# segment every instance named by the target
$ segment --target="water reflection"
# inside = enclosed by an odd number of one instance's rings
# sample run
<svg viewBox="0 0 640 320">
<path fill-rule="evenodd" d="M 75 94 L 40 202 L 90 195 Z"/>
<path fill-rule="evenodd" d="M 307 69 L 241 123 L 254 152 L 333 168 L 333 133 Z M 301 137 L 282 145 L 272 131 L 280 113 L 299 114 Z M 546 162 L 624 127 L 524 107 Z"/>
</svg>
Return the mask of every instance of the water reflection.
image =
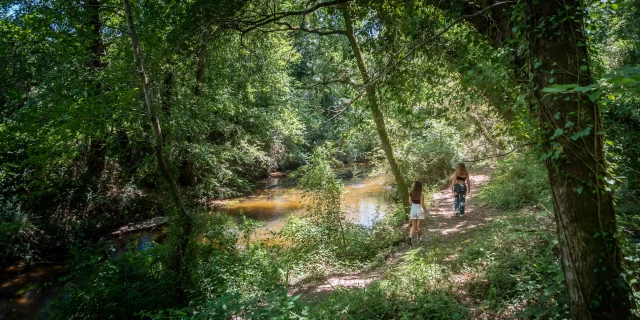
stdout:
<svg viewBox="0 0 640 320">
<path fill-rule="evenodd" d="M 244 214 L 246 217 L 262 221 L 266 225 L 262 232 L 269 231 L 277 231 L 281 229 L 287 216 L 294 214 L 301 214 L 305 212 L 307 203 L 303 197 L 302 190 L 296 187 L 294 179 L 278 177 L 267 180 L 263 189 L 257 191 L 251 196 L 242 200 L 229 203 L 225 211 L 231 215 L 238 217 Z M 348 219 L 365 226 L 371 226 L 374 221 L 384 216 L 390 208 L 390 202 L 385 199 L 385 176 L 371 177 L 357 177 L 344 180 L 343 199 L 343 207 L 347 213 Z"/>
</svg>

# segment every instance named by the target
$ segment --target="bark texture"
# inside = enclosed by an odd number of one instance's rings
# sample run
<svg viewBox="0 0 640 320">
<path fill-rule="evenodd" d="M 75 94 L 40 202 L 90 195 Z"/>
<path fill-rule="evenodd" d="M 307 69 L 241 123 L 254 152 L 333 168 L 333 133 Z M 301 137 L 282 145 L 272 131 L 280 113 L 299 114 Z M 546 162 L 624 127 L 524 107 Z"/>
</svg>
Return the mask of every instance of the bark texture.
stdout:
<svg viewBox="0 0 640 320">
<path fill-rule="evenodd" d="M 541 90 L 552 83 L 588 85 L 593 83 L 584 33 L 583 10 L 580 0 L 568 0 L 563 2 L 553 1 L 527 1 L 525 9 L 525 17 L 529 26 L 527 33 L 529 52 L 528 70 L 533 77 L 532 84 L 543 141 L 543 152 L 550 156 L 546 161 L 553 198 L 559 243 L 563 269 L 570 300 L 572 319 L 633 319 L 631 310 L 635 308 L 631 295 L 631 290 L 623 275 L 622 258 L 616 234 L 616 219 L 612 194 L 603 178 L 607 176 L 607 165 L 603 148 L 601 116 L 599 105 L 594 103 L 584 94 L 573 94 L 566 101 L 564 96 L 548 95 Z"/>
<path fill-rule="evenodd" d="M 186 265 L 182 263 L 183 259 L 192 231 L 192 221 L 183 202 L 179 189 L 169 168 L 168 160 L 165 159 L 163 152 L 163 137 L 160 123 L 156 113 L 148 80 L 142 61 L 142 55 L 133 20 L 131 10 L 130 0 L 123 0 L 125 9 L 125 13 L 132 44 L 132 49 L 136 65 L 140 78 L 143 89 L 147 111 L 150 117 L 150 121 L 155 137 L 154 151 L 158 166 L 163 176 L 169 184 L 169 189 L 179 213 L 178 222 L 181 228 L 181 233 L 177 248 L 172 260 L 174 272 L 183 272 Z"/>
<path fill-rule="evenodd" d="M 353 19 L 347 5 L 342 5 L 342 9 L 346 30 L 345 34 L 348 39 L 355 57 L 365 88 L 369 108 L 372 114 L 381 143 L 382 148 L 389 164 L 398 188 L 399 194 L 406 212 L 410 205 L 408 199 L 409 198 L 407 185 L 403 177 L 393 151 L 387 132 L 385 125 L 384 116 L 380 108 L 375 83 L 372 83 L 367 67 L 365 59 L 358 42 L 354 29 Z"/>
</svg>

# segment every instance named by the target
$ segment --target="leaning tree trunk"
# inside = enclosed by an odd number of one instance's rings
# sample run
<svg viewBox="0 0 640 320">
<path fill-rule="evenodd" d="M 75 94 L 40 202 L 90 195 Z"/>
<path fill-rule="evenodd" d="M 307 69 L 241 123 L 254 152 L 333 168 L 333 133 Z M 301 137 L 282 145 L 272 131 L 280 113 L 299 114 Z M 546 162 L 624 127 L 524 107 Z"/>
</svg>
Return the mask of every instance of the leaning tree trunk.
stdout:
<svg viewBox="0 0 640 320">
<path fill-rule="evenodd" d="M 154 148 L 156 160 L 159 168 L 163 176 L 169 184 L 169 189 L 179 213 L 179 221 L 181 228 L 181 234 L 172 261 L 174 272 L 184 272 L 186 268 L 183 262 L 183 258 L 192 232 L 192 221 L 183 202 L 179 189 L 170 170 L 170 166 L 163 153 L 163 137 L 160 123 L 155 110 L 150 87 L 146 73 L 142 62 L 140 45 L 137 36 L 132 18 L 130 0 L 123 0 L 125 8 L 125 13 L 132 44 L 132 49 L 138 73 L 139 73 L 144 94 L 145 102 L 150 119 L 151 126 L 153 130 L 155 138 L 155 143 Z"/>
<path fill-rule="evenodd" d="M 342 8 L 346 29 L 345 35 L 347 36 L 356 59 L 359 70 L 364 83 L 369 107 L 371 111 L 381 143 L 381 145 L 389 164 L 399 190 L 399 195 L 402 201 L 405 211 L 410 207 L 409 200 L 408 188 L 400 170 L 387 134 L 384 120 L 384 116 L 380 109 L 375 83 L 373 83 L 367 69 L 366 63 L 354 31 L 354 24 L 348 7 L 344 4 Z"/>
<path fill-rule="evenodd" d="M 527 35 L 529 40 L 530 60 L 529 72 L 533 75 L 534 94 L 542 135 L 543 145 L 553 198 L 561 258 L 570 301 L 572 319 L 630 319 L 635 306 L 631 298 L 631 289 L 624 277 L 621 252 L 617 238 L 616 219 L 612 194 L 606 183 L 607 165 L 604 153 L 600 107 L 584 94 L 573 94 L 560 97 L 546 94 L 541 90 L 552 83 L 588 85 L 592 82 L 583 23 L 584 9 L 579 0 L 553 1 L 530 1 L 526 3 L 527 22 L 532 24 Z"/>
</svg>

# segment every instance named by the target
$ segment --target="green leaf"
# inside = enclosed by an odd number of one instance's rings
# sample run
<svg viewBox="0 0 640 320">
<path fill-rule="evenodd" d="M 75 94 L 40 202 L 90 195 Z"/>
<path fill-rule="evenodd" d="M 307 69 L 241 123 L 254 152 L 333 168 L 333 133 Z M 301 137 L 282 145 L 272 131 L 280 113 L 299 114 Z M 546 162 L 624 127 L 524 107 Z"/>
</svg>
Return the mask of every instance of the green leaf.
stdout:
<svg viewBox="0 0 640 320">
<path fill-rule="evenodd" d="M 583 190 L 583 186 L 579 186 L 581 187 L 576 188 L 576 192 L 579 194 L 581 194 Z"/>
<path fill-rule="evenodd" d="M 583 71 L 587 71 L 588 69 L 589 68 L 585 65 L 581 65 L 583 66 L 580 66 L 580 70 Z"/>
<path fill-rule="evenodd" d="M 542 92 L 547 93 L 557 93 L 566 92 L 567 90 L 568 89 L 564 89 L 555 87 L 545 87 L 547 88 L 543 88 Z"/>
<path fill-rule="evenodd" d="M 558 137 L 564 133 L 564 130 L 560 128 L 557 128 L 554 133 L 554 135 L 550 137 L 550 140 L 552 140 Z"/>
<path fill-rule="evenodd" d="M 553 77 L 548 80 L 549 83 L 553 83 L 555 81 L 555 77 Z"/>
<path fill-rule="evenodd" d="M 614 3 L 614 4 L 611 5 L 612 9 L 617 10 L 618 10 L 619 6 L 619 5 Z"/>
<path fill-rule="evenodd" d="M 580 138 L 585 136 L 589 135 L 591 131 L 591 127 L 588 127 L 583 130 L 578 132 L 573 133 L 571 137 L 569 138 L 574 141 L 575 141 Z"/>
<path fill-rule="evenodd" d="M 637 81 L 631 78 L 626 78 L 626 77 L 624 78 L 613 78 L 606 81 L 613 84 L 621 84 L 623 85 L 633 83 Z"/>
<path fill-rule="evenodd" d="M 602 95 L 602 91 L 600 90 L 598 90 L 592 93 L 587 95 L 589 99 L 593 102 L 594 102 Z"/>
</svg>

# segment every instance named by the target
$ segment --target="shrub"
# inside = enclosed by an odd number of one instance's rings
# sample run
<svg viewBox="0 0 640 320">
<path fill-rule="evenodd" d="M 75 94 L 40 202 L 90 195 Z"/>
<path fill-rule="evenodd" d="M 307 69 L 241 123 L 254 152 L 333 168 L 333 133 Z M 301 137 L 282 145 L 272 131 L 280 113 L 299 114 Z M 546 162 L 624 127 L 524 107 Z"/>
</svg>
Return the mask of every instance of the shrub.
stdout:
<svg viewBox="0 0 640 320">
<path fill-rule="evenodd" d="M 68 275 L 60 279 L 66 283 L 60 291 L 58 296 L 49 303 L 45 312 L 46 318 L 57 319 L 131 319 L 138 311 L 165 308 L 178 305 L 174 291 L 175 286 L 171 278 L 167 277 L 161 257 L 162 246 L 155 246 L 145 251 L 135 250 L 129 250 L 109 260 L 109 247 L 105 241 L 101 241 L 96 244 L 71 249 L 73 259 L 69 263 L 67 269 Z"/>
<path fill-rule="evenodd" d="M 21 260 L 25 262 L 33 262 L 34 256 L 37 252 L 33 249 L 30 243 L 33 237 L 39 235 L 38 230 L 33 227 L 28 221 L 23 213 L 16 208 L 3 201 L 0 195 L 0 266 L 7 264 L 16 260 Z"/>
<path fill-rule="evenodd" d="M 493 312 L 495 317 L 502 313 L 512 314 L 515 309 L 517 319 L 543 318 L 548 319 L 560 319 L 568 317 L 568 297 L 564 283 L 562 268 L 559 259 L 558 243 L 555 234 L 554 218 L 546 212 L 525 212 L 521 211 L 503 219 L 494 221 L 481 233 L 474 236 L 473 241 L 460 253 L 460 262 L 473 277 L 467 286 L 471 296 L 484 302 L 489 312 Z"/>
<path fill-rule="evenodd" d="M 486 187 L 481 190 L 478 195 L 479 200 L 497 208 L 514 210 L 523 207 L 542 203 L 550 208 L 550 191 L 546 169 L 530 155 L 515 155 L 505 160 L 499 161 L 490 181 Z"/>
<path fill-rule="evenodd" d="M 401 169 L 408 181 L 421 180 L 423 184 L 430 185 L 440 183 L 442 179 L 449 176 L 462 157 L 459 134 L 454 127 L 448 126 L 442 122 L 438 121 L 427 121 L 421 136 L 411 137 L 401 142 L 400 146 L 396 150 Z"/>
</svg>

